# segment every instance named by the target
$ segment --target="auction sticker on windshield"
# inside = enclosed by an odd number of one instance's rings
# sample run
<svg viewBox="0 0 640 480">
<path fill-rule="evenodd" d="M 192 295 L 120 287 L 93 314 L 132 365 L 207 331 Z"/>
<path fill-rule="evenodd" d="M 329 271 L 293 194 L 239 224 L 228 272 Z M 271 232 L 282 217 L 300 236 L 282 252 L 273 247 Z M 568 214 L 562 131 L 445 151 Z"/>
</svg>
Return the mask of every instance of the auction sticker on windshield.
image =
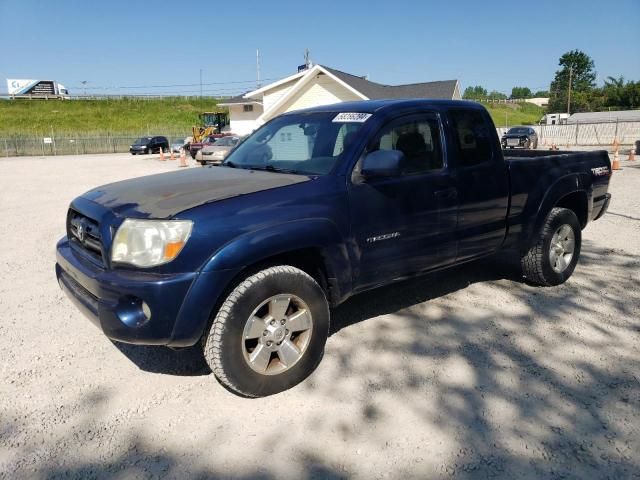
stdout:
<svg viewBox="0 0 640 480">
<path fill-rule="evenodd" d="M 352 122 L 363 123 L 373 115 L 369 113 L 363 113 L 341 112 L 331 121 L 336 122 Z"/>
</svg>

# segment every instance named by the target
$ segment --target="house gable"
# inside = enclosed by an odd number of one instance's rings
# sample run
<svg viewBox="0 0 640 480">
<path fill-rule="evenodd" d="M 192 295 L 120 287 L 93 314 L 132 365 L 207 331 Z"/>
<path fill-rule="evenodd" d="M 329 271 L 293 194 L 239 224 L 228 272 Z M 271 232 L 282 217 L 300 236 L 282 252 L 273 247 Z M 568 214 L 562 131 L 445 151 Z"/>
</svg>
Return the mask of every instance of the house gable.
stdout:
<svg viewBox="0 0 640 480">
<path fill-rule="evenodd" d="M 303 109 L 322 105 L 326 105 L 348 101 L 353 101 L 362 100 L 361 96 L 355 94 L 354 92 L 323 72 L 320 71 L 314 74 L 312 78 L 284 100 L 282 103 L 275 108 L 264 112 L 271 118 L 287 111 Z"/>
<path fill-rule="evenodd" d="M 263 103 L 264 111 L 268 111 L 284 96 L 288 94 L 291 89 L 295 86 L 299 80 L 298 78 L 282 84 L 275 87 L 265 91 L 263 94 Z"/>
</svg>

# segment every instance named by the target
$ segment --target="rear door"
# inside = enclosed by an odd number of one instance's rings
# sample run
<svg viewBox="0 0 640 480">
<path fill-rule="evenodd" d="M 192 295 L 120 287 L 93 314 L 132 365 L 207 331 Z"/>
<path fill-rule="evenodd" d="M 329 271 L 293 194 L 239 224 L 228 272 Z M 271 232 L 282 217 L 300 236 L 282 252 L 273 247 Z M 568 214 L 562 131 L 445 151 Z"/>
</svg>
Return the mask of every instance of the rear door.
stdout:
<svg viewBox="0 0 640 480">
<path fill-rule="evenodd" d="M 362 158 L 354 169 L 353 182 L 350 186 L 351 222 L 359 259 L 355 282 L 357 288 L 386 283 L 396 278 L 437 267 L 455 260 L 456 253 L 454 236 L 456 227 L 457 193 L 454 182 L 446 166 L 441 121 L 436 113 L 422 113 L 400 117 L 387 124 L 372 139 L 362 157 L 375 150 L 400 150 L 405 154 L 406 164 L 401 174 L 393 177 L 357 181 Z"/>
<path fill-rule="evenodd" d="M 509 180 L 507 167 L 500 150 L 496 129 L 485 111 L 473 109 L 450 109 L 448 113 L 450 147 L 448 157 L 459 196 L 457 232 L 458 246 L 457 260 L 461 261 L 497 250 L 501 245 L 506 233 L 506 222 L 509 200 Z"/>
</svg>

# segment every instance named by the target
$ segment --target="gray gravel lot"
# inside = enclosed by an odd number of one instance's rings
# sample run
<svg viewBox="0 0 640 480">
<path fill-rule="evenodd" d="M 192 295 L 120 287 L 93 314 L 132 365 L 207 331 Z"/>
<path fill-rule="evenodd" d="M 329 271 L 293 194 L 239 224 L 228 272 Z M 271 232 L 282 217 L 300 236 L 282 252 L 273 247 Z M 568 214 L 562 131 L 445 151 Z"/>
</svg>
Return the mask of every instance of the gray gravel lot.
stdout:
<svg viewBox="0 0 640 480">
<path fill-rule="evenodd" d="M 322 364 L 309 379 L 292 390 L 262 400 L 242 399 L 226 391 L 215 380 L 197 352 L 113 344 L 73 307 L 57 286 L 54 273 L 54 245 L 63 234 L 68 201 L 100 183 L 176 169 L 176 163 L 126 155 L 89 155 L 74 157 L 0 159 L 0 266 L 3 272 L 0 282 L 0 478 L 179 478 L 188 474 L 203 478 L 259 479 L 284 478 L 640 478 L 640 163 L 627 164 L 613 176 L 610 213 L 584 231 L 583 255 L 573 278 L 560 288 L 535 288 L 522 283 L 505 262 L 486 261 L 357 296 L 334 312 L 333 329 Z"/>
</svg>

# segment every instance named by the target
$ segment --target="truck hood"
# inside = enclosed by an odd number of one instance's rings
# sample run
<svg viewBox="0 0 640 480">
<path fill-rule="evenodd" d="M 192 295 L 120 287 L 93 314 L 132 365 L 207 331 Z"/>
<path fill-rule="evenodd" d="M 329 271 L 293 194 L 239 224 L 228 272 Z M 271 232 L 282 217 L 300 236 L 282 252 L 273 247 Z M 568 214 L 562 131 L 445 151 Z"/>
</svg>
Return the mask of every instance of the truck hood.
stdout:
<svg viewBox="0 0 640 480">
<path fill-rule="evenodd" d="M 170 218 L 186 210 L 203 204 L 261 191 L 309 181 L 309 176 L 222 167 L 190 168 L 183 171 L 166 173 L 147 176 L 104 185 L 85 193 L 82 197 L 111 210 L 118 216 L 142 218 Z"/>
</svg>

